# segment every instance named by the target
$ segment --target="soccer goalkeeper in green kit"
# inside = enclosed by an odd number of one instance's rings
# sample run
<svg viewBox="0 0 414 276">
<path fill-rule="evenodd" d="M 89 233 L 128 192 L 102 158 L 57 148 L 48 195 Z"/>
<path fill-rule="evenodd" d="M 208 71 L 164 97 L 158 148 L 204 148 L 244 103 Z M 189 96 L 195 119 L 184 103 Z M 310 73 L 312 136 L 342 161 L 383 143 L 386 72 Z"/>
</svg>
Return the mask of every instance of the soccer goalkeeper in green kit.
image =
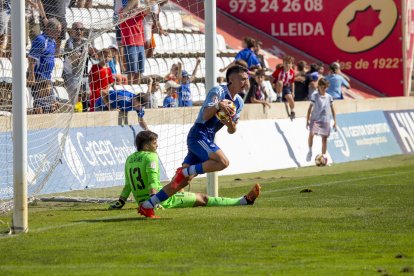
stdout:
<svg viewBox="0 0 414 276">
<path fill-rule="evenodd" d="M 158 135 L 152 131 L 147 130 L 137 133 L 135 144 L 138 150 L 127 158 L 125 166 L 125 185 L 118 200 L 110 205 L 109 209 L 121 209 L 124 205 L 131 192 L 138 205 L 150 198 L 150 196 L 162 189 L 159 170 L 158 155 L 156 151 L 158 146 L 157 141 Z M 210 197 L 205 194 L 185 192 L 179 192 L 159 204 L 164 208 L 181 208 L 201 206 L 226 206 L 249 205 L 253 204 L 256 199 L 260 194 L 260 184 L 255 184 L 248 194 L 239 198 Z"/>
</svg>

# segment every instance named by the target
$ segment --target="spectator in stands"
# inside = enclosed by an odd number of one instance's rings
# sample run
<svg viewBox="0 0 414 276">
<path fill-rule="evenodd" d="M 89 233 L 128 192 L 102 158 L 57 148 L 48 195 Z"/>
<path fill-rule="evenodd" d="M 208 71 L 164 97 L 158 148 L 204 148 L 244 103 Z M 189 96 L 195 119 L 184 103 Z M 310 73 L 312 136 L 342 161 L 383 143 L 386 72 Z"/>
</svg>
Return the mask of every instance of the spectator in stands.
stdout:
<svg viewBox="0 0 414 276">
<path fill-rule="evenodd" d="M 26 5 L 26 15 L 25 19 L 26 37 L 27 41 L 32 40 L 38 35 L 40 34 L 40 15 L 38 1 L 40 0 L 27 0 L 25 1 Z"/>
<path fill-rule="evenodd" d="M 69 7 L 86 8 L 92 8 L 92 0 L 71 0 L 69 6 Z"/>
<path fill-rule="evenodd" d="M 145 42 L 146 58 L 153 57 L 155 47 L 156 47 L 154 36 L 154 33 L 158 33 L 160 35 L 167 35 L 167 32 L 165 32 L 160 24 L 159 20 L 159 16 L 161 5 L 165 4 L 168 1 L 164 1 L 158 4 L 151 0 L 146 0 L 147 4 L 150 8 L 150 13 L 144 17 L 144 28 Z"/>
<path fill-rule="evenodd" d="M 45 14 L 41 14 L 41 19 L 42 19 L 41 23 L 46 24 L 49 18 L 56 18 L 61 24 L 61 31 L 60 35 L 56 39 L 56 55 L 60 54 L 61 41 L 66 38 L 67 27 L 66 16 L 66 12 L 67 2 L 60 0 L 41 0 L 40 3 Z"/>
<path fill-rule="evenodd" d="M 217 81 L 218 85 L 225 85 L 226 84 L 226 80 L 225 77 L 221 76 L 219 76 L 218 78 L 217 76 Z"/>
<path fill-rule="evenodd" d="M 11 4 L 10 0 L 3 0 L 1 1 L 0 10 L 0 57 L 2 57 L 6 56 L 6 54 L 7 42 L 10 34 L 9 30 L 10 28 L 9 24 L 11 11 Z"/>
<path fill-rule="evenodd" d="M 256 74 L 254 80 L 251 85 L 245 101 L 245 103 L 258 103 L 262 104 L 264 109 L 267 107 L 267 108 L 271 108 L 271 106 L 268 101 L 269 95 L 268 97 L 268 92 L 266 91 L 265 80 L 265 70 L 261 69 L 256 72 Z"/>
<path fill-rule="evenodd" d="M 295 96 L 294 100 L 297 101 L 305 101 L 308 95 L 308 88 L 306 84 L 306 76 L 307 72 L 306 69 L 307 65 L 306 61 L 302 60 L 297 63 L 297 71 L 295 75 Z"/>
<path fill-rule="evenodd" d="M 267 62 L 265 58 L 265 54 L 263 50 L 262 49 L 262 42 L 258 40 L 256 42 L 256 47 L 254 48 L 254 52 L 260 64 L 261 68 L 267 71 L 269 67 Z"/>
<path fill-rule="evenodd" d="M 145 106 L 148 101 L 148 97 L 146 94 L 142 93 L 135 94 L 126 90 L 103 90 L 101 97 L 97 99 L 96 104 L 96 111 L 107 111 L 112 110 L 125 112 L 126 113 L 130 111 L 136 111 L 138 116 L 138 121 L 140 125 L 145 131 L 149 128 L 143 118 L 145 114 Z"/>
<path fill-rule="evenodd" d="M 327 93 L 327 89 L 330 85 L 329 81 L 325 78 L 321 78 L 318 82 L 318 92 L 313 93 L 310 100 L 311 102 L 307 112 L 306 128 L 309 128 L 309 132 L 308 143 L 309 149 L 308 153 L 306 157 L 306 161 L 311 161 L 312 155 L 312 151 L 313 141 L 314 135 L 320 135 L 322 138 L 322 154 L 325 155 L 327 148 L 327 140 L 329 136 L 330 132 L 330 126 L 331 114 L 333 119 L 333 129 L 336 130 L 336 115 L 335 110 L 333 104 L 333 100 L 331 96 Z"/>
<path fill-rule="evenodd" d="M 330 66 L 330 74 L 325 77 L 328 81 L 329 82 L 329 86 L 327 89 L 327 93 L 332 96 L 333 100 L 340 100 L 344 99 L 342 91 L 342 87 L 349 89 L 350 85 L 348 81 L 346 80 L 341 72 L 339 63 L 335 62 L 333 62 Z"/>
<path fill-rule="evenodd" d="M 70 95 L 70 98 L 73 98 L 77 93 L 78 85 L 82 82 L 84 77 L 87 77 L 87 69 L 89 58 L 88 58 L 84 69 L 83 64 L 85 55 L 93 55 L 93 49 L 89 47 L 86 53 L 85 49 L 87 46 L 87 40 L 84 36 L 84 25 L 80 22 L 74 22 L 70 31 L 69 32 L 70 37 L 65 44 L 64 51 L 65 55 L 64 68 L 64 72 L 63 76 L 65 81 L 66 87 Z M 82 84 L 81 87 L 82 90 Z"/>
<path fill-rule="evenodd" d="M 36 113 L 47 113 L 55 111 L 58 106 L 56 99 L 53 95 L 52 90 L 52 73 L 55 63 L 55 59 L 56 43 L 55 39 L 59 37 L 61 30 L 61 23 L 56 19 L 52 18 L 48 22 L 43 33 L 39 34 L 32 42 L 31 48 L 29 54 L 29 60 L 28 75 L 27 79 L 28 85 L 32 87 L 32 92 L 34 100 L 34 108 L 36 109 Z"/>
<path fill-rule="evenodd" d="M 183 69 L 181 75 L 179 78 L 180 87 L 178 89 L 178 105 L 179 107 L 183 107 L 192 106 L 193 105 L 191 92 L 190 85 L 195 80 L 198 68 L 201 62 L 202 61 L 198 58 L 197 58 L 195 67 L 191 76 L 189 76 L 188 72 L 184 70 Z"/>
<path fill-rule="evenodd" d="M 170 71 L 164 78 L 164 80 L 167 81 L 171 80 L 175 82 L 178 82 L 179 76 L 182 72 L 182 66 L 180 62 L 172 64 L 171 69 L 170 67 Z"/>
<path fill-rule="evenodd" d="M 177 89 L 181 86 L 175 82 L 171 80 L 166 82 L 165 87 L 166 97 L 164 98 L 163 105 L 164 108 L 177 107 L 177 103 L 176 99 L 173 95 L 177 93 Z"/>
<path fill-rule="evenodd" d="M 111 70 L 107 63 L 112 59 L 112 54 L 111 50 L 107 49 L 102 49 L 104 50 L 98 51 L 98 55 L 99 63 L 93 65 L 89 74 L 89 84 L 91 92 L 90 97 L 90 111 L 94 112 L 95 103 L 102 93 L 108 93 L 110 87 L 114 82 Z"/>
<path fill-rule="evenodd" d="M 131 17 L 123 11 L 119 14 L 121 19 L 128 16 L 130 18 L 123 21 L 119 26 L 121 31 L 122 44 L 124 47 L 126 62 L 126 72 L 128 75 L 128 80 L 130 84 L 140 84 L 141 80 L 141 77 L 144 72 L 145 58 L 145 50 L 144 46 L 145 42 L 144 34 L 143 19 L 148 14 L 148 9 L 144 9 L 138 8 L 138 9 L 130 11 L 134 13 Z"/>
<path fill-rule="evenodd" d="M 310 66 L 310 68 L 306 75 L 305 84 L 307 88 L 308 92 L 307 93 L 307 100 L 310 100 L 312 94 L 318 90 L 318 80 L 324 76 L 320 75 L 319 74 L 319 65 L 316 63 L 312 63 Z"/>
<path fill-rule="evenodd" d="M 128 84 L 128 78 L 124 75 L 121 73 L 125 71 L 125 69 L 122 62 L 120 62 L 121 59 L 119 55 L 118 46 L 114 44 L 108 46 L 112 53 L 112 60 L 108 62 L 108 66 L 110 67 L 112 74 L 115 80 L 116 84 L 124 85 Z M 120 72 L 118 72 L 118 64 L 119 66 Z"/>
<path fill-rule="evenodd" d="M 249 37 L 244 37 L 242 41 L 242 45 L 243 49 L 236 55 L 235 60 L 224 68 L 220 69 L 220 73 L 225 71 L 229 68 L 235 65 L 237 60 L 244 60 L 247 64 L 247 68 L 251 68 L 250 67 L 255 65 L 260 67 L 260 63 L 256 56 L 254 52 L 254 50 L 256 46 L 256 42 L 253 38 Z"/>
<path fill-rule="evenodd" d="M 157 95 L 160 90 L 160 87 L 159 82 L 155 81 L 154 79 L 150 77 L 149 79 L 147 95 L 149 96 L 149 108 L 158 108 L 158 97 Z"/>
<path fill-rule="evenodd" d="M 290 113 L 289 115 L 291 119 L 295 119 L 295 113 L 294 109 L 295 105 L 294 99 L 295 83 L 294 84 L 295 78 L 295 73 L 292 67 L 293 66 L 294 58 L 290 56 L 285 56 L 283 59 L 283 66 L 276 69 L 276 71 L 272 74 L 275 84 L 278 95 L 282 94 L 282 101 L 289 104 L 290 109 Z"/>
<path fill-rule="evenodd" d="M 78 94 L 77 100 L 74 106 L 74 112 L 78 113 L 85 112 L 86 110 L 84 111 L 84 108 L 82 98 L 82 94 Z"/>
</svg>

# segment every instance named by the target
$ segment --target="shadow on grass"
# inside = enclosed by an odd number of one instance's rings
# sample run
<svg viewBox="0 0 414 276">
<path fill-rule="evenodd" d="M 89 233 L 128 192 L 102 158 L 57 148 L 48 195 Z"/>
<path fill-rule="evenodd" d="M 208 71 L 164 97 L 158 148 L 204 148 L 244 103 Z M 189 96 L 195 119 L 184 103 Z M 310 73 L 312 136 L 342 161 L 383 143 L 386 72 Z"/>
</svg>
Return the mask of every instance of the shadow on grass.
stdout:
<svg viewBox="0 0 414 276">
<path fill-rule="evenodd" d="M 82 222 L 95 223 L 99 223 L 104 222 L 102 223 L 114 222 L 133 221 L 151 220 L 155 221 L 162 220 L 171 220 L 171 218 L 161 218 L 151 219 L 143 217 L 131 217 L 129 218 L 115 218 L 91 219 L 74 221 L 72 222 Z"/>
</svg>

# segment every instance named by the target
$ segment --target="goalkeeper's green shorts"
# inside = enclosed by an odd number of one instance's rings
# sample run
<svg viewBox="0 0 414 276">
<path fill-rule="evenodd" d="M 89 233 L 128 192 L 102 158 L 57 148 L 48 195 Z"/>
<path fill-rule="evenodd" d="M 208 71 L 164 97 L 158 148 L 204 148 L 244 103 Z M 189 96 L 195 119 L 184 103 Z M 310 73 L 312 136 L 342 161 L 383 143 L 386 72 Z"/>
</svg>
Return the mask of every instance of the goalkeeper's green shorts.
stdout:
<svg viewBox="0 0 414 276">
<path fill-rule="evenodd" d="M 178 192 L 172 196 L 163 202 L 162 201 L 161 206 L 167 209 L 170 208 L 184 208 L 193 207 L 196 201 L 196 195 L 195 193 L 185 192 Z"/>
</svg>

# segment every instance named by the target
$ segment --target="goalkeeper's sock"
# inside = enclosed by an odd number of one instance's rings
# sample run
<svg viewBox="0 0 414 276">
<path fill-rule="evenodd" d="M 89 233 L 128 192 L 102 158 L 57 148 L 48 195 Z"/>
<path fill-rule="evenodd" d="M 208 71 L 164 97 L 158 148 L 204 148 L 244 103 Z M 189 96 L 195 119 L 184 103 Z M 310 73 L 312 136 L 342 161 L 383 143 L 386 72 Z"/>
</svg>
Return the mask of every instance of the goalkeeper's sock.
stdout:
<svg viewBox="0 0 414 276">
<path fill-rule="evenodd" d="M 206 206 L 210 207 L 215 206 L 231 206 L 246 205 L 247 203 L 244 197 L 240 198 L 233 198 L 215 197 L 208 197 L 208 201 Z M 244 205 L 242 202 L 244 199 Z"/>
<path fill-rule="evenodd" d="M 192 165 L 189 167 L 182 170 L 183 175 L 186 177 L 198 174 L 204 174 L 204 169 L 203 171 L 202 163 L 199 164 L 193 165 Z"/>
<path fill-rule="evenodd" d="M 146 201 L 142 204 L 143 208 L 150 209 L 169 198 L 169 196 L 163 191 L 165 190 L 160 190 L 157 194 L 153 195 L 150 199 Z"/>
</svg>

